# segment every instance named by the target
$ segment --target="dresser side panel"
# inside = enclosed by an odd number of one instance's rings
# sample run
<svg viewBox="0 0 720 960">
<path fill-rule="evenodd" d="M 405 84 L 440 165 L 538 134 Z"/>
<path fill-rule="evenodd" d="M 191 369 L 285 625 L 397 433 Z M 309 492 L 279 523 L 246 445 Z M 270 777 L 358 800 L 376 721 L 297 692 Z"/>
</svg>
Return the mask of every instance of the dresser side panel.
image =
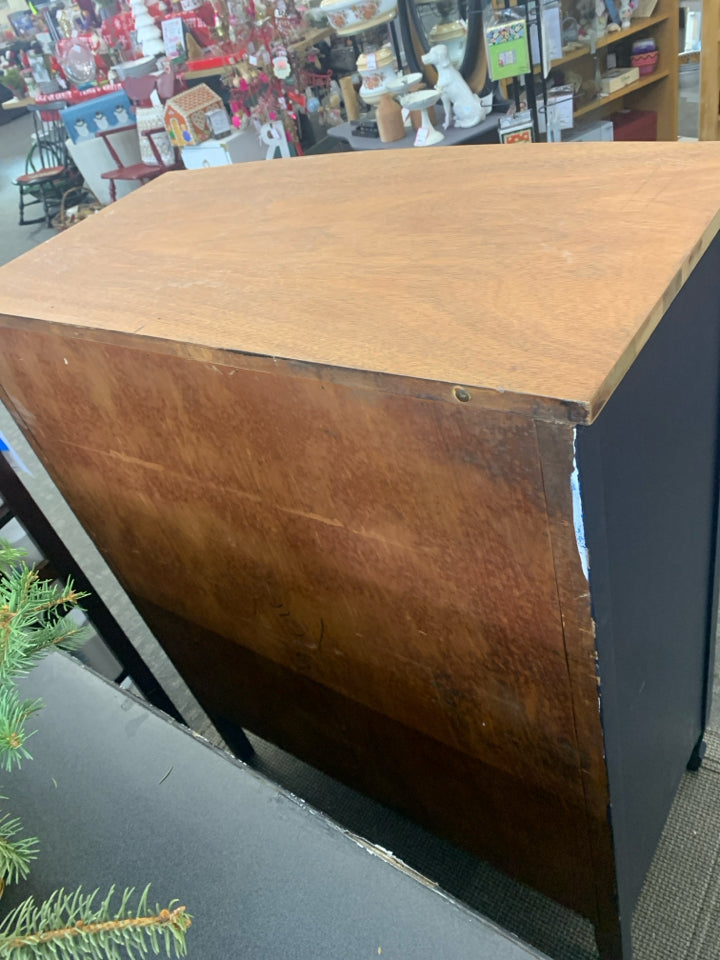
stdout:
<svg viewBox="0 0 720 960">
<path fill-rule="evenodd" d="M 464 764 L 544 799 L 515 826 L 518 836 L 509 859 L 524 876 L 522 849 L 528 862 L 554 856 L 540 838 L 567 829 L 566 847 L 577 852 L 575 864 L 563 873 L 563 900 L 588 911 L 590 881 L 583 822 L 585 799 L 538 442 L 533 419 L 459 403 L 451 404 L 309 379 L 226 366 L 15 328 L 0 331 L 0 384 L 59 487 L 131 595 L 227 642 L 202 657 L 206 703 L 229 682 L 227 644 L 238 646 L 284 676 L 296 676 L 299 689 L 323 689 L 352 714 L 361 709 L 386 720 L 396 757 L 419 739 L 450 751 L 458 784 L 465 777 Z M 318 758 L 336 736 L 357 750 L 340 714 L 331 735 L 318 725 L 311 700 L 281 697 L 285 718 L 267 721 L 279 735 L 294 727 L 293 750 L 307 738 L 306 755 Z M 497 790 L 475 773 L 470 777 L 484 834 L 500 828 Z M 407 803 L 433 771 L 420 753 L 396 770 Z M 239 697 L 229 718 L 248 725 L 248 712 Z M 198 669 L 175 650 L 181 671 Z M 463 787 L 456 806 L 466 812 L 469 792 Z M 159 636 L 172 654 L 173 636 Z M 365 789 L 373 791 L 372 776 L 364 776 Z"/>
<path fill-rule="evenodd" d="M 577 428 L 577 447 L 594 619 L 596 623 L 602 714 L 610 784 L 611 816 L 617 862 L 621 913 L 630 916 L 682 775 L 704 725 L 710 657 L 714 643 L 715 546 L 717 529 L 720 341 L 720 243 L 716 240 L 691 276 L 599 417 L 590 427 Z"/>
</svg>

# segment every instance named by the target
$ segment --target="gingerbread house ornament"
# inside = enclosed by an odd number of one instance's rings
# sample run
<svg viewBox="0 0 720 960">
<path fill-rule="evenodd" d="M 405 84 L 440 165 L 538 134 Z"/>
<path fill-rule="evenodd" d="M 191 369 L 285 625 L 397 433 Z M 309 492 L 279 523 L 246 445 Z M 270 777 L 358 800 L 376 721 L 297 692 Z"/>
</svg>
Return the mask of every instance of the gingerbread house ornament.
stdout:
<svg viewBox="0 0 720 960">
<path fill-rule="evenodd" d="M 206 121 L 206 113 L 224 108 L 222 99 L 205 84 L 199 85 L 178 94 L 167 101 L 164 111 L 164 123 L 171 141 L 175 146 L 182 147 L 195 145 L 208 139 L 213 135 Z"/>
</svg>

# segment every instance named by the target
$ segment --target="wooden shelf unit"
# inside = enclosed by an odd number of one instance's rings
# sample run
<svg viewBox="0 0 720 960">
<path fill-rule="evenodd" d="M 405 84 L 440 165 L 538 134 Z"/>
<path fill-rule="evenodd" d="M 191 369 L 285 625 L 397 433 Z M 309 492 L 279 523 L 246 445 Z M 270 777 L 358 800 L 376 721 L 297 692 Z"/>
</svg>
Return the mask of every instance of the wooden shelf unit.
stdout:
<svg viewBox="0 0 720 960">
<path fill-rule="evenodd" d="M 597 46 L 601 72 L 604 72 L 607 55 L 619 44 L 631 37 L 649 36 L 655 39 L 659 55 L 658 66 L 655 72 L 642 77 L 637 82 L 611 94 L 580 105 L 575 112 L 576 118 L 592 115 L 597 119 L 602 119 L 621 109 L 630 109 L 654 111 L 657 115 L 657 140 L 676 141 L 678 133 L 677 107 L 678 75 L 678 27 L 679 7 L 678 0 L 659 0 L 653 16 L 636 20 L 629 29 L 609 34 L 599 39 Z M 577 51 L 557 63 L 561 67 L 567 62 L 572 62 L 574 71 L 591 80 L 595 71 L 595 57 L 587 51 Z"/>
<path fill-rule="evenodd" d="M 704 3 L 702 13 L 701 53 L 699 57 L 701 66 L 700 77 L 699 140 L 720 140 L 720 6 L 716 3 Z"/>
<path fill-rule="evenodd" d="M 608 34 L 597 40 L 597 54 L 591 53 L 589 46 L 569 51 L 562 57 L 552 61 L 551 68 L 557 70 L 571 64 L 572 72 L 580 74 L 584 80 L 591 80 L 595 74 L 595 56 L 601 57 L 601 72 L 604 72 L 607 53 L 627 39 L 645 34 L 655 39 L 659 53 L 658 67 L 654 73 L 641 77 L 639 81 L 607 96 L 597 97 L 588 103 L 582 103 L 574 112 L 575 119 L 593 114 L 598 120 L 621 109 L 653 110 L 658 116 L 658 140 L 676 140 L 678 133 L 677 114 L 678 92 L 678 34 L 679 0 L 658 0 L 655 12 L 650 17 L 634 19 L 629 28 Z M 534 71 L 539 74 L 539 66 Z"/>
<path fill-rule="evenodd" d="M 597 41 L 597 49 L 601 49 L 615 44 L 629 37 L 668 19 L 668 14 L 656 14 L 651 17 L 634 19 L 630 28 L 606 35 Z M 589 45 L 570 51 L 562 57 L 551 61 L 552 68 L 559 67 L 573 60 L 583 57 L 592 56 Z"/>
<path fill-rule="evenodd" d="M 664 71 L 657 71 L 652 74 L 640 78 L 640 80 L 607 96 L 599 97 L 587 104 L 580 107 L 574 111 L 574 116 L 578 118 L 594 112 L 600 108 L 612 103 L 615 104 L 619 99 L 623 99 L 636 91 L 667 78 L 671 75 L 669 70 Z"/>
</svg>

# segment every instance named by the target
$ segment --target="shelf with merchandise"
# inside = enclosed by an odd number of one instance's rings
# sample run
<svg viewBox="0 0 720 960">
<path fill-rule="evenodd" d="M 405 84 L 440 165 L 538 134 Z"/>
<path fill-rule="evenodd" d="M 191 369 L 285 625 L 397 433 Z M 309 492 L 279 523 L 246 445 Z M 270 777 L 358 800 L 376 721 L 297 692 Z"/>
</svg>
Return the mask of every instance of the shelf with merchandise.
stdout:
<svg viewBox="0 0 720 960">
<path fill-rule="evenodd" d="M 550 70 L 557 73 L 552 77 L 553 85 L 568 84 L 585 93 L 585 100 L 577 92 L 573 115 L 575 119 L 588 115 L 598 120 L 604 119 L 617 110 L 638 110 L 657 113 L 657 140 L 673 141 L 677 139 L 678 45 L 679 0 L 657 0 L 656 5 L 646 4 L 645 10 L 650 16 L 634 17 L 626 29 L 614 29 L 597 38 L 592 48 L 586 34 L 574 43 L 565 41 L 562 55 L 550 61 Z M 637 81 L 606 95 L 599 95 L 599 77 L 607 72 L 609 55 L 617 52 L 619 64 L 629 63 L 629 49 L 633 40 L 654 39 L 658 55 L 657 68 L 651 73 L 641 75 Z M 568 21 L 579 23 L 575 9 L 568 0 L 560 0 L 561 27 L 565 27 Z M 538 63 L 532 68 L 539 85 L 541 68 Z M 493 0 L 493 6 L 499 8 L 504 0 Z M 585 34 L 591 27 L 583 20 Z M 620 53 L 624 43 L 627 55 Z"/>
<path fill-rule="evenodd" d="M 599 96 L 594 99 L 590 102 L 579 107 L 574 112 L 574 117 L 577 118 L 596 111 L 607 105 L 623 98 L 654 83 L 668 78 L 670 71 L 666 70 L 658 71 L 640 78 L 639 80 L 607 95 Z"/>
<path fill-rule="evenodd" d="M 667 20 L 669 15 L 668 13 L 654 15 L 650 17 L 633 20 L 630 27 L 625 29 L 606 34 L 598 39 L 596 43 L 597 50 L 612 46 L 642 31 Z M 593 56 L 590 45 L 588 44 L 569 51 L 561 57 L 551 61 L 551 68 L 556 68 L 579 58 Z M 535 71 L 540 71 L 538 66 Z"/>
</svg>

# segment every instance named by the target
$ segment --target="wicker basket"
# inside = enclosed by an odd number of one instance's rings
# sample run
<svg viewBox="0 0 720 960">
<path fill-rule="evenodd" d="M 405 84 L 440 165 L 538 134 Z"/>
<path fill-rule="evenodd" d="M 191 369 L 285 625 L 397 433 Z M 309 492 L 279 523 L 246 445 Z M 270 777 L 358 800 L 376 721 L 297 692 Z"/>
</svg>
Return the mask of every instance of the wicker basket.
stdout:
<svg viewBox="0 0 720 960">
<path fill-rule="evenodd" d="M 84 187 L 73 187 L 66 191 L 62 197 L 59 211 L 52 220 L 52 226 L 59 231 L 63 231 L 100 210 L 102 206 L 88 189 Z M 72 195 L 76 195 L 74 204 L 67 202 Z"/>
</svg>

